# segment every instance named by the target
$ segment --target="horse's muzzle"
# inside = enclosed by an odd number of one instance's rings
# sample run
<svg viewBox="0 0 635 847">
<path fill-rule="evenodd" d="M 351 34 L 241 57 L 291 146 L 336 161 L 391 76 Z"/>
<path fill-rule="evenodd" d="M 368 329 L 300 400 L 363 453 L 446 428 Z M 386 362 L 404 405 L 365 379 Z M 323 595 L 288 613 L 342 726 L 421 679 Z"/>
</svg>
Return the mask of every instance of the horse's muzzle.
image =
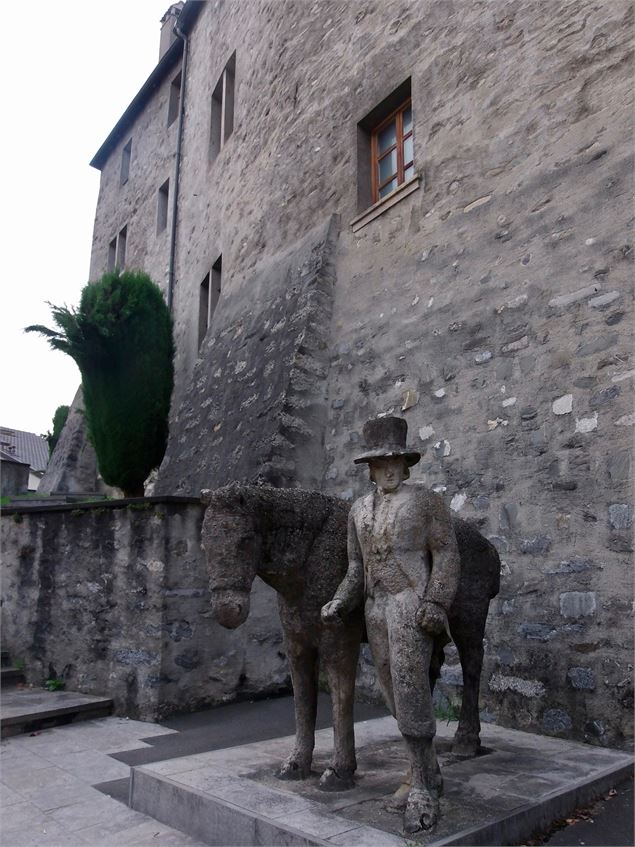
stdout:
<svg viewBox="0 0 635 847">
<path fill-rule="evenodd" d="M 235 590 L 212 590 L 211 595 L 211 599 L 212 611 L 215 619 L 224 627 L 230 629 L 234 629 L 241 625 L 246 619 L 249 613 L 250 603 L 249 594 Z"/>
</svg>

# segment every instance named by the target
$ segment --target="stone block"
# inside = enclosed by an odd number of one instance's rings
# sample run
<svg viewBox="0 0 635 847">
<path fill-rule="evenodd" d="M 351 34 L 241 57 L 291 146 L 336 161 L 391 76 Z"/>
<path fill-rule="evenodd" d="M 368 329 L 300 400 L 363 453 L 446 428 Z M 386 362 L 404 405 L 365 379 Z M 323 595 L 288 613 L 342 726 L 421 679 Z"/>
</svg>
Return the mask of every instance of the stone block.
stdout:
<svg viewBox="0 0 635 847">
<path fill-rule="evenodd" d="M 545 732 L 564 733 L 568 731 L 572 728 L 572 721 L 570 715 L 565 711 L 561 709 L 548 709 L 544 711 L 542 723 Z"/>
<path fill-rule="evenodd" d="M 629 504 L 611 504 L 608 508 L 610 526 L 614 529 L 619 530 L 627 529 L 631 527 L 633 522 L 633 507 Z"/>
<path fill-rule="evenodd" d="M 597 601 L 595 592 L 587 592 L 573 591 L 560 593 L 560 612 L 563 617 L 572 618 L 588 617 L 596 613 L 597 607 Z"/>
<path fill-rule="evenodd" d="M 567 673 L 567 677 L 574 689 L 593 691 L 596 686 L 595 675 L 591 668 L 577 667 L 571 667 Z"/>
</svg>

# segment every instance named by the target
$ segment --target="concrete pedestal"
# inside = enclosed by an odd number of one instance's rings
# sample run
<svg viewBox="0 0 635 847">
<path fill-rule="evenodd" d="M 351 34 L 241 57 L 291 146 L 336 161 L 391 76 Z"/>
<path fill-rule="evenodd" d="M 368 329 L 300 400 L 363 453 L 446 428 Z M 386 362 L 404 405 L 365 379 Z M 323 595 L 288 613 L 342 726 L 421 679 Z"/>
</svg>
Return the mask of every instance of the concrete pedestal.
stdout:
<svg viewBox="0 0 635 847">
<path fill-rule="evenodd" d="M 437 744 L 445 785 L 439 825 L 432 833 L 403 836 L 401 813 L 388 810 L 387 803 L 408 768 L 401 738 L 393 718 L 383 718 L 356 724 L 358 771 L 356 788 L 346 792 L 324 794 L 317 786 L 320 771 L 326 766 L 332 743 L 331 730 L 318 731 L 313 776 L 302 782 L 278 782 L 273 773 L 292 745 L 292 738 L 282 738 L 133 768 L 130 806 L 211 845 L 368 845 L 374 847 L 403 847 L 414 843 L 434 847 L 445 845 L 487 845 L 519 843 L 611 788 L 632 771 L 633 756 L 624 752 L 489 726 L 482 730 L 484 753 L 475 759 L 461 761 L 449 751 L 456 724 L 439 724 Z"/>
</svg>

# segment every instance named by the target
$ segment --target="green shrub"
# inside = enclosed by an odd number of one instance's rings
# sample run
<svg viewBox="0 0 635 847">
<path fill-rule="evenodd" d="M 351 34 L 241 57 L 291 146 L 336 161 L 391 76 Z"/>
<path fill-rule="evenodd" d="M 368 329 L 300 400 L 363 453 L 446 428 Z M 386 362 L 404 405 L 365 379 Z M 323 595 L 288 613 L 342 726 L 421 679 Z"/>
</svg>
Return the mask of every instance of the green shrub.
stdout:
<svg viewBox="0 0 635 847">
<path fill-rule="evenodd" d="M 59 439 L 62 430 L 67 420 L 70 408 L 68 405 L 62 405 L 57 407 L 53 417 L 53 431 L 47 433 L 47 438 L 49 450 L 49 455 L 51 455 Z"/>
<path fill-rule="evenodd" d="M 105 275 L 97 282 L 89 284 L 83 289 L 78 310 L 51 305 L 53 319 L 59 331 L 38 325 L 25 328 L 43 334 L 53 348 L 65 352 L 75 360 L 81 372 L 88 434 L 95 448 L 100 472 L 106 483 L 121 488 L 126 496 L 143 496 L 143 483 L 151 470 L 159 465 L 164 455 L 168 432 L 168 416 L 173 380 L 173 357 L 172 320 L 160 290 L 145 273 L 116 271 Z"/>
</svg>

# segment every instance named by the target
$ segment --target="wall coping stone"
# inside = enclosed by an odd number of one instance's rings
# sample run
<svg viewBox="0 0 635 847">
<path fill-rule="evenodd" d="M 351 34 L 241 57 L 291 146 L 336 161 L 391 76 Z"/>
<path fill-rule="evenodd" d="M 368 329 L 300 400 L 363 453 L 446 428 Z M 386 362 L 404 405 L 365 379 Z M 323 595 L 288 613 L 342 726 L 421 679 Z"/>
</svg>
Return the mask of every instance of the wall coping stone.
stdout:
<svg viewBox="0 0 635 847">
<path fill-rule="evenodd" d="M 130 506 L 144 507 L 162 504 L 171 505 L 203 505 L 202 501 L 198 498 L 190 496 L 168 495 L 156 496 L 133 498 L 124 498 L 113 500 L 102 500 L 87 502 L 78 502 L 59 504 L 26 506 L 5 506 L 0 511 L 0 516 L 10 516 L 18 514 L 25 514 L 51 512 L 65 512 L 88 511 L 98 509 L 121 509 Z"/>
</svg>

